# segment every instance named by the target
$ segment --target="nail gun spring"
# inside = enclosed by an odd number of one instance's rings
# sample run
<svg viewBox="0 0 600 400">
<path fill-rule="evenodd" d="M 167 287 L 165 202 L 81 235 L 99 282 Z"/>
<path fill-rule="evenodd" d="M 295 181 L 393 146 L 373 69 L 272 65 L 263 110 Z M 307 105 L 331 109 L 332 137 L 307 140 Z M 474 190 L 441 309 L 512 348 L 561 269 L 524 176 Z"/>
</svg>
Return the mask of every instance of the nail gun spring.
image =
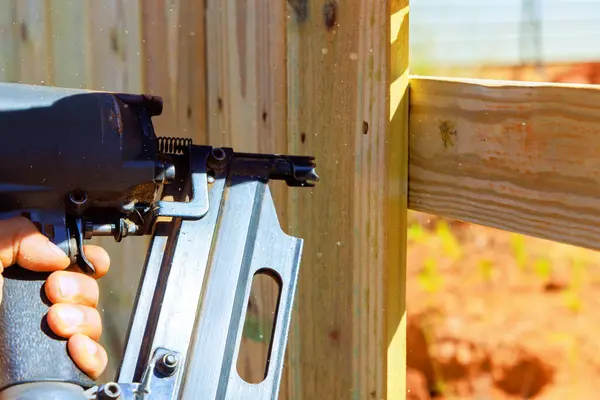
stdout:
<svg viewBox="0 0 600 400">
<path fill-rule="evenodd" d="M 158 149 L 160 153 L 165 154 L 171 154 L 173 155 L 178 154 L 182 154 L 187 147 L 193 143 L 192 139 L 187 138 L 165 137 L 158 137 Z"/>
</svg>

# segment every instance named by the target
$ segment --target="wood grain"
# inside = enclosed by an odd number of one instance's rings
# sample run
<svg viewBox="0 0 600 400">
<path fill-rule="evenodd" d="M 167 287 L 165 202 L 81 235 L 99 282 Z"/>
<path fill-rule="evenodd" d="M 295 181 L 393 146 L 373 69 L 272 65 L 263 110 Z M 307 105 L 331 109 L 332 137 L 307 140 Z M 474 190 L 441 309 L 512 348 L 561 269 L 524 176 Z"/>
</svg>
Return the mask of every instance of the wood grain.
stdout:
<svg viewBox="0 0 600 400">
<path fill-rule="evenodd" d="M 205 31 L 204 6 L 202 2 L 190 0 L 149 0 L 141 2 L 142 16 L 142 41 L 140 50 L 143 56 L 142 72 L 145 92 L 163 97 L 163 112 L 160 117 L 154 118 L 155 128 L 160 136 L 192 138 L 195 143 L 204 143 L 207 137 L 206 130 L 206 96 Z"/>
<path fill-rule="evenodd" d="M 15 22 L 20 32 L 16 38 L 18 40 L 19 58 L 20 63 L 17 64 L 19 69 L 19 82 L 23 83 L 43 85 L 48 85 L 52 84 L 52 48 L 48 39 L 52 37 L 49 13 L 49 5 L 48 0 L 41 1 L 35 0 L 14 1 L 16 7 Z"/>
<path fill-rule="evenodd" d="M 142 66 L 145 62 L 140 51 L 142 38 L 141 7 L 139 0 L 109 0 L 100 2 L 91 1 L 87 3 L 88 11 L 86 25 L 88 37 L 87 45 L 88 49 L 87 54 L 89 58 L 87 77 L 88 86 L 97 90 L 139 92 L 143 90 L 143 76 L 141 72 Z"/>
<path fill-rule="evenodd" d="M 315 155 L 321 180 L 315 189 L 290 192 L 289 216 L 293 234 L 305 238 L 305 245 L 292 332 L 288 352 L 290 356 L 288 399 L 405 399 L 404 278 L 408 111 L 407 93 L 408 45 L 408 1 L 361 1 L 309 1 L 301 8 L 297 1 L 289 6 L 288 31 L 288 152 Z"/>
<path fill-rule="evenodd" d="M 321 181 L 314 190 L 272 185 L 282 229 L 306 240 L 280 399 L 405 399 L 405 331 L 404 312 L 407 169 L 408 0 L 392 0 L 377 2 L 365 0 L 335 1 L 299 0 L 280 2 L 265 0 L 231 0 L 198 2 L 190 0 L 140 0 L 88 2 L 70 11 L 67 0 L 10 0 L 0 5 L 0 56 L 18 54 L 14 61 L 2 58 L 1 79 L 50 84 L 55 76 L 63 86 L 87 86 L 91 89 L 144 91 L 164 97 L 165 113 L 154 121 L 160 136 L 183 136 L 214 145 L 230 145 L 243 151 L 316 155 Z M 147 241 L 128 238 L 121 244 L 95 239 L 110 251 L 113 271 L 101 281 L 103 317 L 106 329 L 105 344 L 112 349 L 122 346 L 117 342 L 127 321 L 131 296 L 135 291 Z M 75 33 L 51 40 L 54 21 L 74 22 L 73 26 L 59 28 L 64 32 L 85 32 L 55 59 L 53 43 Z M 261 284 L 254 298 L 260 324 L 268 323 L 267 312 L 275 300 L 273 289 Z M 241 367 L 254 376 L 261 373 L 260 360 L 252 356 L 266 345 L 247 336 L 245 342 L 254 345 L 242 357 Z M 103 379 L 110 378 L 114 362 Z M 83 73 L 86 80 L 68 71 Z M 50 4 L 61 6 L 50 11 Z"/>
<path fill-rule="evenodd" d="M 410 9 L 409 0 L 391 0 L 390 7 L 389 28 L 390 32 L 389 99 L 389 130 L 385 136 L 385 187 L 383 209 L 381 222 L 384 227 L 385 257 L 381 266 L 384 293 L 383 323 L 385 331 L 383 344 L 385 352 L 378 362 L 382 367 L 382 377 L 384 381 L 383 398 L 390 400 L 402 400 L 407 398 L 406 375 L 407 333 L 406 316 L 406 300 L 407 226 L 409 151 L 409 31 Z"/>
<path fill-rule="evenodd" d="M 600 99 L 600 86 L 595 86 L 495 81 L 461 80 L 412 77 L 411 82 L 409 208 L 510 231 L 593 249 L 600 249 L 600 210 L 597 206 L 600 190 L 600 109 L 597 105 Z"/>
<path fill-rule="evenodd" d="M 16 0 L 5 0 L 0 8 L 0 81 L 5 82 L 18 82 L 20 75 L 19 49 L 20 45 L 19 36 L 20 33 L 18 21 Z"/>
<path fill-rule="evenodd" d="M 153 0 L 143 1 L 141 9 L 142 17 L 142 42 L 140 47 L 144 61 L 141 72 L 145 90 L 149 94 L 160 96 L 163 100 L 163 111 L 160 117 L 154 119 L 155 128 L 159 135 L 176 137 L 181 136 L 176 132 L 171 132 L 171 123 L 175 121 L 176 110 L 173 84 L 175 72 L 171 66 L 170 59 L 176 56 L 177 48 L 172 46 L 174 38 L 168 36 L 172 29 L 168 29 L 170 24 L 177 23 L 176 17 L 177 13 L 168 10 L 174 8 L 171 1 Z"/>
<path fill-rule="evenodd" d="M 51 85 L 62 87 L 85 88 L 89 86 L 86 80 L 88 65 L 87 53 L 90 49 L 86 44 L 87 34 L 86 23 L 87 25 L 86 3 L 82 1 L 64 0 L 48 0 L 47 15 L 47 22 L 52 34 L 45 38 L 47 49 L 51 52 L 50 65 L 52 74 Z"/>
</svg>

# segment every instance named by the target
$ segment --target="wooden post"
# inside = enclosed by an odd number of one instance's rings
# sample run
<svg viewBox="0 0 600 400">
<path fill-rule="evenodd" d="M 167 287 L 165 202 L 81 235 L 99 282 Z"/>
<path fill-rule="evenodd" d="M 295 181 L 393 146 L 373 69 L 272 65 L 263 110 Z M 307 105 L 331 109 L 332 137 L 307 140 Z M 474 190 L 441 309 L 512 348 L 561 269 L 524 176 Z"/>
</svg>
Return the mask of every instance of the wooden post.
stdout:
<svg viewBox="0 0 600 400">
<path fill-rule="evenodd" d="M 386 296 L 385 313 L 387 357 L 386 368 L 386 398 L 396 400 L 405 399 L 407 395 L 406 378 L 406 266 L 407 236 L 408 176 L 409 111 L 409 0 L 391 0 L 390 17 L 391 46 L 390 53 L 390 76 L 389 80 L 390 102 L 388 155 L 387 164 L 389 171 L 387 176 L 389 185 L 387 203 L 388 219 L 386 244 L 388 251 L 388 256 L 385 262 L 385 272 Z"/>
<path fill-rule="evenodd" d="M 281 398 L 298 399 L 322 398 L 333 399 L 405 399 L 405 282 L 408 104 L 408 1 L 311 1 L 289 1 L 287 49 L 288 67 L 288 152 L 315 155 L 322 180 L 314 191 L 290 191 L 289 214 L 293 234 L 306 239 L 294 320 L 288 349 L 287 386 Z"/>
</svg>

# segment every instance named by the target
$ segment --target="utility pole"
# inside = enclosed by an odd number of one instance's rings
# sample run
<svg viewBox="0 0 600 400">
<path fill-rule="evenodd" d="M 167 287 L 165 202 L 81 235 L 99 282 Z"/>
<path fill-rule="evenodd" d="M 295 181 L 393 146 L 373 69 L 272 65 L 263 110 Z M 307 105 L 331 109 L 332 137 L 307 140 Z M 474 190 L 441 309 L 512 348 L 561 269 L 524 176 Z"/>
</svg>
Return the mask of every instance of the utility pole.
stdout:
<svg viewBox="0 0 600 400">
<path fill-rule="evenodd" d="M 522 0 L 520 29 L 519 40 L 520 59 L 522 68 L 528 65 L 535 66 L 539 74 L 543 76 L 544 72 L 542 56 L 542 21 L 541 2 L 538 0 Z"/>
</svg>

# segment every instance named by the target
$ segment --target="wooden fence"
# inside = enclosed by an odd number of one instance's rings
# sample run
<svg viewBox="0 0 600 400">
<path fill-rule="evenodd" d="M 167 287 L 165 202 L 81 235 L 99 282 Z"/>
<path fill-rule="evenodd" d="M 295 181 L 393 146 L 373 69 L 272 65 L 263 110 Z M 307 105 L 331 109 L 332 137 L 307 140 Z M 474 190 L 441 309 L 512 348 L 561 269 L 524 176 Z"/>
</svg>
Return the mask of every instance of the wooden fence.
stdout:
<svg viewBox="0 0 600 400">
<path fill-rule="evenodd" d="M 240 151 L 280 152 L 315 155 L 322 180 L 316 189 L 289 190 L 282 185 L 273 185 L 282 226 L 286 232 L 306 239 L 281 391 L 281 399 L 362 399 L 403 398 L 405 353 L 404 298 L 405 216 L 407 197 L 407 168 L 408 0 L 365 1 L 353 0 L 162 0 L 5 0 L 0 3 L 0 80 L 5 81 L 129 92 L 149 92 L 164 97 L 164 114 L 155 120 L 159 135 L 191 137 L 197 142 L 233 146 Z M 109 240 L 95 240 L 106 246 L 112 257 L 112 272 L 102 280 L 101 308 L 106 326 L 102 339 L 113 356 L 106 378 L 111 377 L 120 351 L 148 240 L 129 237 L 117 246 Z M 257 330 L 266 329 L 262 315 L 273 301 L 272 291 L 260 286 L 253 299 Z M 263 347 L 259 334 L 248 333 L 246 340 L 250 345 L 240 366 L 247 374 L 260 371 L 252 355 Z"/>
<path fill-rule="evenodd" d="M 165 113 L 155 121 L 160 135 L 192 137 L 198 143 L 233 146 L 242 151 L 280 152 L 315 155 L 322 180 L 314 190 L 289 190 L 282 185 L 273 185 L 283 230 L 306 239 L 281 391 L 281 399 L 406 399 L 405 372 L 406 340 L 405 302 L 406 206 L 413 209 L 599 250 L 600 155 L 596 139 L 600 133 L 597 87 L 589 86 L 447 79 L 409 76 L 408 68 L 409 0 L 210 0 L 128 1 L 6 0 L 0 4 L 0 80 L 132 92 L 151 92 L 165 98 Z M 104 339 L 114 356 L 109 373 L 114 372 L 148 239 L 127 239 L 118 245 L 102 240 L 112 256 L 112 271 L 102 282 L 102 305 L 107 326 Z M 255 325 L 245 337 L 249 345 L 240 369 L 250 375 L 259 371 L 257 359 L 273 294 L 267 286 L 260 286 L 253 299 Z"/>
</svg>

